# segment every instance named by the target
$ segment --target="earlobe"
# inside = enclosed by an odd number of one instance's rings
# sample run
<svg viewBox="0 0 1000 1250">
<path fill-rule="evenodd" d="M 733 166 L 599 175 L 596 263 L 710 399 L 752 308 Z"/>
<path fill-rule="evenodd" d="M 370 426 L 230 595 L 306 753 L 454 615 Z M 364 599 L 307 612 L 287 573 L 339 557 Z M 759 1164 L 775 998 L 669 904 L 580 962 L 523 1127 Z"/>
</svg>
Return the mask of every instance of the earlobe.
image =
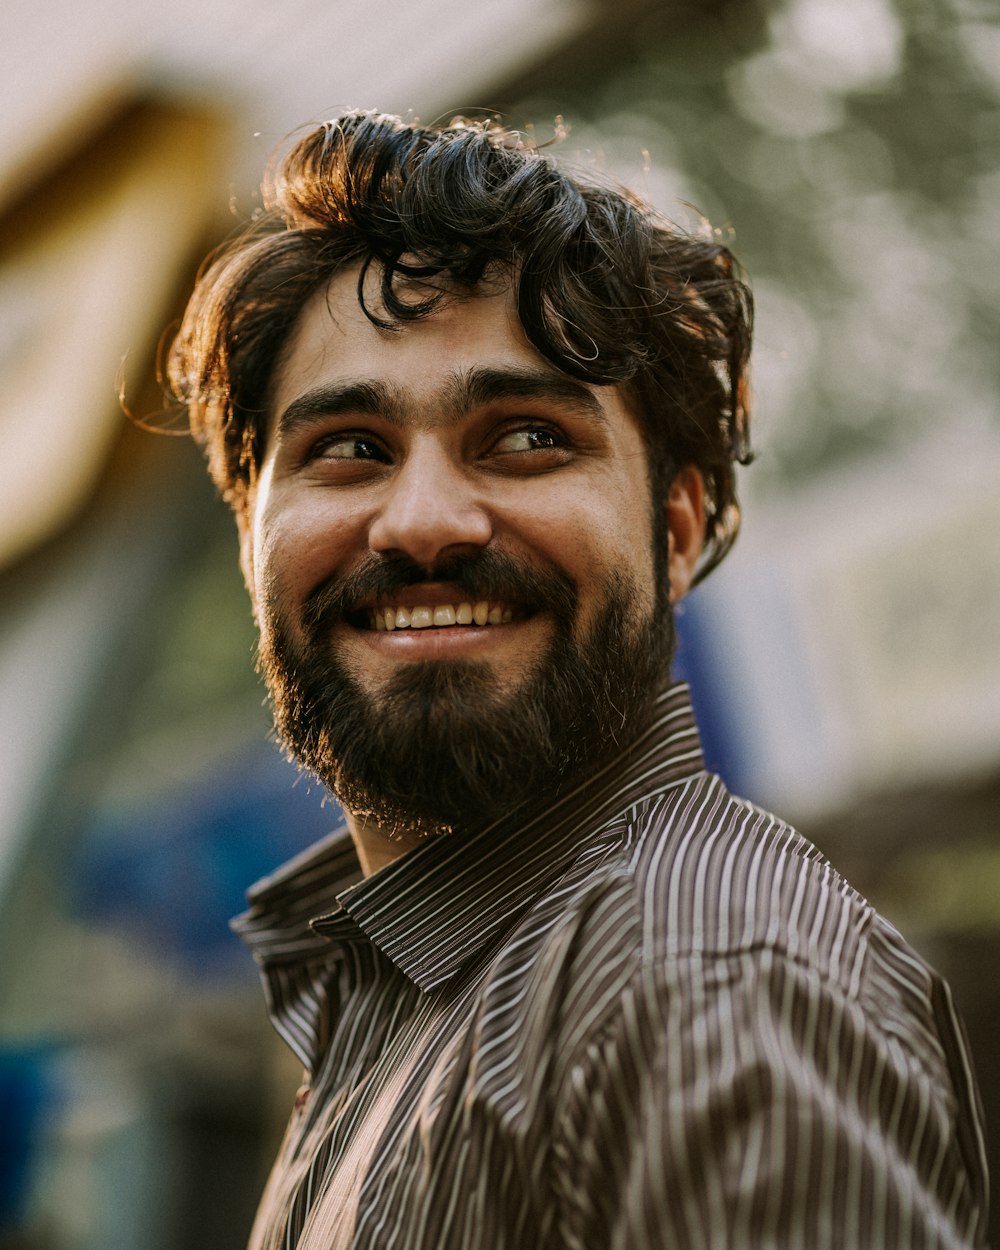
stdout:
<svg viewBox="0 0 1000 1250">
<path fill-rule="evenodd" d="M 671 604 L 678 602 L 691 586 L 704 543 L 705 533 L 705 490 L 703 478 L 699 470 L 690 466 L 679 471 L 671 485 L 666 504 L 668 536 L 668 569 Z"/>
</svg>

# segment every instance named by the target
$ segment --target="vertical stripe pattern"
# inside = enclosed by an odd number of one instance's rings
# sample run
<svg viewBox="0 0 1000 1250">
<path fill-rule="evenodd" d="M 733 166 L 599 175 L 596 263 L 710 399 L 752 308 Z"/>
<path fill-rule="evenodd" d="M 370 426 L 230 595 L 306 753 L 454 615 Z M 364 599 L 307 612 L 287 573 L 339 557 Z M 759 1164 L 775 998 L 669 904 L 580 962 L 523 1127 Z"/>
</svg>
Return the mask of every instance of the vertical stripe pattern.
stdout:
<svg viewBox="0 0 1000 1250">
<path fill-rule="evenodd" d="M 508 814 L 469 836 L 433 839 L 363 882 L 348 836 L 338 832 L 253 889 L 248 912 L 234 924 L 259 960 L 274 1024 L 307 1068 L 308 1086 L 298 1100 L 254 1225 L 251 1250 L 522 1250 L 770 1248 L 939 1250 L 985 1246 L 986 1178 L 979 1101 L 962 1029 L 945 984 L 807 842 L 780 821 L 732 795 L 704 768 L 686 687 L 677 684 L 662 693 L 652 726 L 629 750 L 544 805 Z"/>
</svg>

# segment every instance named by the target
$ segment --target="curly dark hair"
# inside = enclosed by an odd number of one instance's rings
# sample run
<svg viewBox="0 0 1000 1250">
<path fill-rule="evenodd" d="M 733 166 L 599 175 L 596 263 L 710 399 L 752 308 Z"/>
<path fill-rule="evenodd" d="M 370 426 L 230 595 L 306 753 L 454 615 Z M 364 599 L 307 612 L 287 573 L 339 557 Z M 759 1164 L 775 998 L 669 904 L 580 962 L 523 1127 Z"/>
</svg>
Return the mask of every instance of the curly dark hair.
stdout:
<svg viewBox="0 0 1000 1250">
<path fill-rule="evenodd" d="M 454 120 L 445 127 L 425 127 L 377 113 L 357 111 L 327 123 L 302 137 L 264 181 L 264 212 L 250 228 L 215 254 L 200 276 L 165 365 L 172 394 L 187 407 L 192 432 L 206 451 L 213 480 L 243 521 L 264 451 L 268 389 L 280 351 L 306 300 L 341 270 L 359 264 L 358 298 L 369 319 L 386 330 L 429 314 L 448 292 L 473 293 L 483 281 L 510 281 L 524 333 L 539 353 L 564 373 L 596 385 L 623 385 L 638 404 L 650 453 L 651 480 L 660 500 L 677 469 L 695 465 L 706 479 L 706 546 L 699 577 L 717 565 L 732 544 L 740 522 L 733 463 L 750 461 L 746 370 L 751 340 L 752 301 L 730 251 L 715 239 L 686 234 L 627 191 L 568 175 L 547 153 L 494 121 Z M 362 289 L 368 272 L 379 277 L 380 316 L 366 304 Z M 412 280 L 419 280 L 427 298 L 414 299 Z"/>
</svg>

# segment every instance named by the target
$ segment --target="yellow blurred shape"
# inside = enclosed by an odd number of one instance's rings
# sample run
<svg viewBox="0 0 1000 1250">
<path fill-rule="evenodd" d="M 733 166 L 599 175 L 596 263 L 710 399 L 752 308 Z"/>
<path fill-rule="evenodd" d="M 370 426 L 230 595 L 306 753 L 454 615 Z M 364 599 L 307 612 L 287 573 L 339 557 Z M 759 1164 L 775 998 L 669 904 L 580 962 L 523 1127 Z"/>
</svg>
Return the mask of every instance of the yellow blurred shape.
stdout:
<svg viewBox="0 0 1000 1250">
<path fill-rule="evenodd" d="M 917 851 L 901 857 L 880 895 L 879 904 L 910 931 L 931 931 L 937 934 L 958 934 L 973 931 L 1000 931 L 1000 845 L 981 844 L 947 847 L 940 849 Z"/>
<path fill-rule="evenodd" d="M 149 359 L 182 269 L 205 236 L 213 201 L 218 201 L 219 176 L 213 165 L 219 122 L 203 114 L 162 105 L 140 105 L 107 130 L 63 178 L 58 172 L 17 205 L 4 224 L 9 240 L 0 255 L 0 564 L 6 565 L 67 523 L 92 491 L 125 419 L 115 398 L 116 375 L 125 356 L 133 352 L 144 363 Z"/>
</svg>

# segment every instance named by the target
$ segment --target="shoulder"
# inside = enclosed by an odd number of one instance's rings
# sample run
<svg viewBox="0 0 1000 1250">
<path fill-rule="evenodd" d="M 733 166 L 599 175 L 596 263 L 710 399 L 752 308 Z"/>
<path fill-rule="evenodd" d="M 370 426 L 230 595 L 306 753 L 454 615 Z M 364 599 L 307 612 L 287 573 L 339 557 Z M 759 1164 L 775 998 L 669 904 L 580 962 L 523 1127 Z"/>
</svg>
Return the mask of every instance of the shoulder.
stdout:
<svg viewBox="0 0 1000 1250">
<path fill-rule="evenodd" d="M 583 956 L 595 942 L 606 958 L 620 958 L 634 967 L 667 967 L 679 962 L 723 960 L 762 952 L 807 964 L 813 974 L 856 995 L 869 955 L 872 930 L 885 924 L 870 905 L 807 840 L 785 822 L 729 792 L 717 776 L 700 773 L 633 807 L 621 816 L 604 841 L 586 851 L 586 862 L 577 865 L 577 888 L 562 893 L 563 922 L 575 931 L 574 950 Z"/>
<path fill-rule="evenodd" d="M 741 952 L 768 950 L 808 964 L 815 974 L 851 990 L 857 987 L 871 927 L 879 918 L 867 901 L 842 878 L 814 846 L 783 820 L 730 793 L 718 777 L 703 772 L 675 791 L 655 798 L 636 813 L 636 839 L 630 862 L 636 904 L 642 915 L 645 959 L 656 960 L 737 955 Z"/>
<path fill-rule="evenodd" d="M 703 772 L 627 813 L 617 844 L 592 870 L 565 907 L 561 925 L 561 981 L 566 990 L 566 1043 L 601 1026 L 613 1033 L 625 1008 L 645 1016 L 651 1029 L 697 1029 L 714 1020 L 714 1028 L 741 1021 L 742 1036 L 775 1055 L 834 1026 L 878 1038 L 879 1049 L 895 1063 L 950 1091 L 964 1055 L 954 1039 L 961 1035 L 946 985 L 890 924 L 832 866 L 818 850 L 787 823 L 730 793 L 719 779 Z"/>
<path fill-rule="evenodd" d="M 791 1204 L 774 1218 L 791 1232 L 784 1244 L 906 1244 L 906 1237 L 867 1240 L 865 1205 L 850 1198 L 861 1177 L 890 1221 L 918 1225 L 923 1218 L 957 1231 L 953 1244 L 980 1244 L 985 1207 L 984 1157 L 977 1095 L 962 1032 L 945 983 L 818 851 L 786 823 L 729 794 L 718 779 L 702 774 L 628 812 L 618 845 L 566 908 L 555 1081 L 560 1122 L 575 1139 L 599 1142 L 605 1172 L 613 1166 L 613 1143 L 620 1139 L 624 1170 L 650 1165 L 656 1192 L 729 1194 L 713 1218 L 728 1230 L 738 1227 L 747 1193 L 770 1211 L 800 1155 L 810 1176 L 826 1175 L 829 1202 Z"/>
</svg>

